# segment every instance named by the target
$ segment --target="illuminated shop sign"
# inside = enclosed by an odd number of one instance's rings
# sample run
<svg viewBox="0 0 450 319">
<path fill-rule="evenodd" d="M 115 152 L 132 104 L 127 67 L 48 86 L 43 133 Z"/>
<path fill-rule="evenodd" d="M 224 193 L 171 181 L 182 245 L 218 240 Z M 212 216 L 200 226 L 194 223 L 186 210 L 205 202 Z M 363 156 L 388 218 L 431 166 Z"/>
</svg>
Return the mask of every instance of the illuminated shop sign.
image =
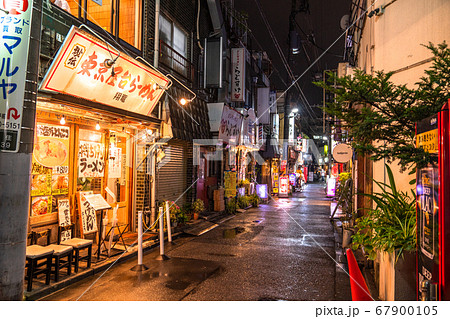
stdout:
<svg viewBox="0 0 450 319">
<path fill-rule="evenodd" d="M 169 80 L 161 73 L 141 63 L 121 52 L 120 53 L 91 35 L 75 27 L 72 27 L 40 86 L 40 90 L 67 94 L 98 102 L 118 108 L 148 116 L 152 111 L 164 91 L 163 87 L 167 87 Z M 116 59 L 113 65 L 114 70 L 104 61 Z"/>
<path fill-rule="evenodd" d="M 25 87 L 30 34 L 31 16 L 33 4 L 33 0 L 25 1 L 2 0 L 0 3 L 0 26 L 1 30 L 0 53 L 0 151 L 17 152 L 19 148 L 23 106 Z"/>
</svg>

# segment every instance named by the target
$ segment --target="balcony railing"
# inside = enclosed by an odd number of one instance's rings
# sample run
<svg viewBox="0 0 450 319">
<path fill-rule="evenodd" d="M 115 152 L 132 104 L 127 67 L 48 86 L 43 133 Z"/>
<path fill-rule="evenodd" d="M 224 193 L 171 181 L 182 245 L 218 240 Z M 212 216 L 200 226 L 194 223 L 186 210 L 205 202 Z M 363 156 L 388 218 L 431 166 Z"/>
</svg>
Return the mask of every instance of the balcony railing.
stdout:
<svg viewBox="0 0 450 319">
<path fill-rule="evenodd" d="M 173 48 L 163 41 L 160 41 L 160 62 L 171 70 L 182 76 L 186 79 L 191 82 L 193 81 L 193 68 L 192 63 L 188 60 L 181 54 L 175 50 Z"/>
</svg>

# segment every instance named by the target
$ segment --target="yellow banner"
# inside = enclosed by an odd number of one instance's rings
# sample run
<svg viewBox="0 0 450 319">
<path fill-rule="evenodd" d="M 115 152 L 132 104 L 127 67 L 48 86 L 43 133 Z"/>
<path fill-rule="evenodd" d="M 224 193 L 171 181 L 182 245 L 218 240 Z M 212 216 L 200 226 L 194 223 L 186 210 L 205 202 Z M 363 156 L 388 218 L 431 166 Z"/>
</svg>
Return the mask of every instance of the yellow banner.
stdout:
<svg viewBox="0 0 450 319">
<path fill-rule="evenodd" d="M 416 138 L 416 146 L 417 148 L 421 147 L 426 151 L 430 153 L 437 153 L 438 151 L 438 129 L 434 129 L 417 135 Z"/>
</svg>

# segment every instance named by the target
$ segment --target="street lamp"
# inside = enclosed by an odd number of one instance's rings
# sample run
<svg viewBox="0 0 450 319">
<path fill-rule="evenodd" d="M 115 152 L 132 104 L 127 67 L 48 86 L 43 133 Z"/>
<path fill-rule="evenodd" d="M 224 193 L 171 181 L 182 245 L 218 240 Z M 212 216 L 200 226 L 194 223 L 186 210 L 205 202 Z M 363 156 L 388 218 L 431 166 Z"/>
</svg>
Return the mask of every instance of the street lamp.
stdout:
<svg viewBox="0 0 450 319">
<path fill-rule="evenodd" d="M 183 106 L 190 102 L 191 102 L 196 98 L 196 94 L 191 90 L 175 77 L 173 75 L 169 74 L 167 74 L 166 77 L 170 77 L 180 84 L 182 86 L 192 94 L 193 94 L 193 97 L 189 99 L 182 97 L 179 101 L 179 103 Z"/>
</svg>

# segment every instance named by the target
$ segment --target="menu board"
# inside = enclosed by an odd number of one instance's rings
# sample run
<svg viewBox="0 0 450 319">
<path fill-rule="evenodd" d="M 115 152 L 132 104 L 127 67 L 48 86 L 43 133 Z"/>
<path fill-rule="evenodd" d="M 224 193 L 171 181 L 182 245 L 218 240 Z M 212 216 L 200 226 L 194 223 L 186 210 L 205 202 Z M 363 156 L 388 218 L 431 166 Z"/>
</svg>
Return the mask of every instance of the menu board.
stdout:
<svg viewBox="0 0 450 319">
<path fill-rule="evenodd" d="M 69 148 L 70 128 L 65 126 L 41 123 L 36 123 L 36 138 L 34 146 L 32 161 L 31 178 L 31 216 L 45 215 L 52 212 L 52 204 L 53 196 L 58 195 L 66 195 L 69 191 Z"/>
<path fill-rule="evenodd" d="M 108 173 L 108 177 L 111 178 L 120 178 L 122 173 L 122 149 L 117 147 L 110 147 L 109 152 Z"/>
<path fill-rule="evenodd" d="M 97 232 L 97 225 L 96 212 L 85 196 L 93 193 L 94 192 L 90 191 L 85 192 L 78 192 L 78 211 L 80 215 L 81 224 L 81 228 L 83 235 L 92 233 Z"/>
<path fill-rule="evenodd" d="M 224 190 L 225 197 L 235 197 L 236 195 L 236 172 L 230 171 L 225 171 L 224 174 L 224 182 L 225 192 Z"/>
<path fill-rule="evenodd" d="M 104 177 L 105 166 L 104 149 L 104 144 L 102 143 L 86 141 L 79 141 L 78 166 L 78 177 Z"/>
<path fill-rule="evenodd" d="M 58 215 L 59 225 L 62 226 L 66 226 L 71 224 L 70 207 L 69 201 L 68 197 L 63 199 L 59 199 L 58 202 Z M 71 233 L 71 229 L 64 231 L 61 234 L 61 242 L 72 238 Z"/>
</svg>

